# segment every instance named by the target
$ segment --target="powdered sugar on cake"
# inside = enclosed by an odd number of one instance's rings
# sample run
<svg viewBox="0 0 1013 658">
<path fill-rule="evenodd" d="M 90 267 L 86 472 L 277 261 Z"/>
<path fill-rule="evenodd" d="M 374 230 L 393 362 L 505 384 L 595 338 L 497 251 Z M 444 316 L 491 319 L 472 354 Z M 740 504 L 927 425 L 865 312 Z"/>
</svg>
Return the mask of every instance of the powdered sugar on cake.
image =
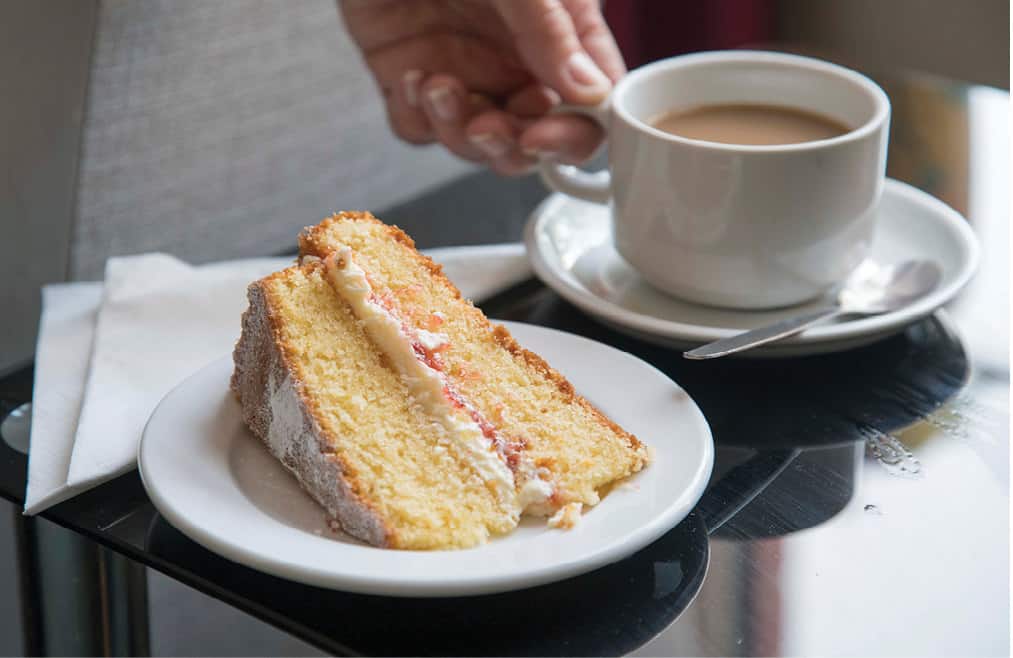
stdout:
<svg viewBox="0 0 1013 658">
<path fill-rule="evenodd" d="M 282 366 L 282 357 L 270 336 L 263 292 L 259 287 L 253 286 L 249 290 L 250 308 L 243 316 L 243 337 L 236 347 L 234 357 L 236 365 L 232 386 L 242 401 L 244 421 L 265 443 L 270 451 L 284 467 L 294 474 L 304 489 L 335 519 L 341 518 L 341 528 L 354 537 L 375 545 L 384 545 L 385 530 L 381 521 L 358 499 L 341 476 L 341 469 L 321 447 L 323 439 L 320 429 L 301 401 L 296 385 Z"/>
</svg>

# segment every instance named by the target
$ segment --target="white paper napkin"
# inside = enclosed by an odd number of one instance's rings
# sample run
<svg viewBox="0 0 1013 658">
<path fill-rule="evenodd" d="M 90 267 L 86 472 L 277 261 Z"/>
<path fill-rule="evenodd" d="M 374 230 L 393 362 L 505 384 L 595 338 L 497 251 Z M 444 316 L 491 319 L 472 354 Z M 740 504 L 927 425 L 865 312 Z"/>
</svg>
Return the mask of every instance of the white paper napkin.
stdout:
<svg viewBox="0 0 1013 658">
<path fill-rule="evenodd" d="M 245 291 L 249 282 L 288 265 L 292 259 L 259 259 L 193 266 L 161 253 L 109 259 L 105 283 L 59 284 L 44 288 L 42 320 L 37 350 L 25 514 L 33 514 L 135 467 L 136 447 L 147 418 L 160 399 L 180 381 L 204 365 L 231 351 L 239 331 L 239 318 L 246 304 Z M 436 249 L 429 252 L 466 297 L 479 301 L 529 277 L 531 273 L 521 244 Z"/>
<path fill-rule="evenodd" d="M 42 290 L 42 312 L 35 363 L 30 436 L 29 473 L 24 512 L 32 514 L 63 501 L 74 493 L 67 484 L 74 434 L 77 426 L 98 309 L 102 293 L 102 284 L 90 282 L 47 285 Z"/>
</svg>

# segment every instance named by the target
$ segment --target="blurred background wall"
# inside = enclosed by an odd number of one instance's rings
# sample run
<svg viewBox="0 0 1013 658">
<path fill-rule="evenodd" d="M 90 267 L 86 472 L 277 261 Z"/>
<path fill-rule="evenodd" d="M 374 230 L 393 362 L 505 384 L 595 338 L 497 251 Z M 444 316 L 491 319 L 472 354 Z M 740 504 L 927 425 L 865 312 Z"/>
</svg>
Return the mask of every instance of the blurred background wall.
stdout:
<svg viewBox="0 0 1013 658">
<path fill-rule="evenodd" d="M 775 40 L 806 45 L 849 62 L 857 68 L 873 73 L 906 69 L 1009 89 L 1010 3 L 1006 0 L 778 0 L 774 28 Z"/>
<path fill-rule="evenodd" d="M 667 56 L 699 50 L 752 46 L 803 51 L 848 64 L 870 74 L 907 69 L 1005 88 L 1009 88 L 1009 3 L 1004 0 L 743 0 L 664 0 L 605 0 L 605 12 L 630 67 Z"/>
<path fill-rule="evenodd" d="M 0 306 L 3 325 L 0 343 L 0 373 L 32 356 L 38 317 L 41 284 L 66 278 L 83 117 L 97 4 L 96 0 L 59 1 L 42 3 L 16 2 L 0 3 L 0 152 Z"/>
</svg>

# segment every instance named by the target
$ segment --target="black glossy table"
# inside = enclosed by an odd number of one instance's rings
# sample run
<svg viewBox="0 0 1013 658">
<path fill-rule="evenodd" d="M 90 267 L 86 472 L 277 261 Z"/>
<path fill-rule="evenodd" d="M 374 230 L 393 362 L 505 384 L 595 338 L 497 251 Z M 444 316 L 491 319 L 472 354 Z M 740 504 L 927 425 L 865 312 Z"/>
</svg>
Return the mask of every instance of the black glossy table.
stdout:
<svg viewBox="0 0 1013 658">
<path fill-rule="evenodd" d="M 965 214 L 983 242 L 984 258 L 979 276 L 946 310 L 874 345 L 836 355 L 780 360 L 683 361 L 677 354 L 604 328 L 532 280 L 481 304 L 489 316 L 551 326 L 584 335 L 631 352 L 664 370 L 693 396 L 710 422 L 717 448 L 713 479 L 694 513 L 661 539 L 622 562 L 563 582 L 506 594 L 456 599 L 398 599 L 341 593 L 295 584 L 231 563 L 191 542 L 165 522 L 150 504 L 134 472 L 50 509 L 42 516 L 130 559 L 153 568 L 291 632 L 329 652 L 375 654 L 513 654 L 830 655 L 1009 654 L 1008 180 L 1007 93 L 995 90 L 911 77 L 883 81 L 895 105 L 889 173 L 939 196 Z M 410 232 L 421 247 L 517 240 L 527 214 L 545 193 L 534 179 L 505 181 L 482 173 L 380 215 Z M 23 503 L 27 457 L 0 443 L 0 496 Z M 31 398 L 31 370 L 25 369 L 0 380 L 3 414 Z"/>
</svg>

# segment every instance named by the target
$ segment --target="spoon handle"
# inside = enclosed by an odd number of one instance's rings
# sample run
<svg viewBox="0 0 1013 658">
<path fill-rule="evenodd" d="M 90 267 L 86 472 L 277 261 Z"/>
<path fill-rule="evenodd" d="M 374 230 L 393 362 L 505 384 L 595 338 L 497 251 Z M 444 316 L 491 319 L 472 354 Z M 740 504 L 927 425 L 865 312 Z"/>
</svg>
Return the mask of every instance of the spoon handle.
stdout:
<svg viewBox="0 0 1013 658">
<path fill-rule="evenodd" d="M 699 360 L 716 358 L 740 352 L 792 336 L 813 325 L 838 315 L 842 312 L 839 306 L 829 308 L 785 320 L 768 326 L 747 331 L 737 335 L 715 341 L 682 354 L 686 359 Z"/>
</svg>

